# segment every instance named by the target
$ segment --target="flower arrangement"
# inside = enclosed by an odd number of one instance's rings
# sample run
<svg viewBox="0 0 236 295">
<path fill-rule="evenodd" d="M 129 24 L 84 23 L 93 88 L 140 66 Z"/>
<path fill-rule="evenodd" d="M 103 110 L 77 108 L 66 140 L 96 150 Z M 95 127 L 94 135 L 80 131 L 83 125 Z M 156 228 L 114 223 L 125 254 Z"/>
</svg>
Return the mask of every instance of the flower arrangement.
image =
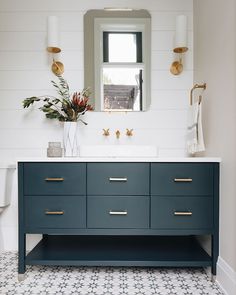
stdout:
<svg viewBox="0 0 236 295">
<path fill-rule="evenodd" d="M 93 110 L 93 107 L 88 103 L 90 94 L 89 88 L 84 89 L 80 92 L 74 92 L 72 96 L 71 96 L 68 83 L 62 76 L 58 75 L 59 83 L 52 81 L 52 85 L 56 88 L 59 97 L 49 96 L 50 95 L 38 96 L 34 96 L 23 100 L 23 107 L 27 108 L 32 105 L 36 102 L 42 101 L 44 104 L 39 109 L 44 112 L 46 117 L 50 119 L 57 119 L 63 122 L 75 122 L 80 121 L 86 125 L 88 124 L 82 120 L 80 116 L 85 114 L 87 110 L 88 111 Z"/>
</svg>

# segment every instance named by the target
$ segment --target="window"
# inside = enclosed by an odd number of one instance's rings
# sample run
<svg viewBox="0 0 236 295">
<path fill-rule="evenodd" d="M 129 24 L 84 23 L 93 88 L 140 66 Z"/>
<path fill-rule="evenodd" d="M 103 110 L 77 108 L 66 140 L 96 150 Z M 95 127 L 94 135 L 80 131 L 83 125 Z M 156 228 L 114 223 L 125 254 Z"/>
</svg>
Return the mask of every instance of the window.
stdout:
<svg viewBox="0 0 236 295">
<path fill-rule="evenodd" d="M 150 49 L 150 37 L 147 33 L 147 28 L 146 19 L 110 19 L 96 18 L 94 24 L 94 42 L 95 48 L 94 52 L 95 72 L 95 92 L 96 100 L 99 98 L 102 110 L 109 111 L 141 111 L 145 109 L 145 101 L 144 97 L 148 94 L 149 90 L 147 86 L 149 84 L 150 56 L 148 53 Z M 145 46 L 149 46 L 148 50 Z"/>
<path fill-rule="evenodd" d="M 102 68 L 103 90 L 103 102 L 104 110 L 142 110 L 142 74 L 143 70 L 142 61 L 142 32 L 109 32 L 103 31 L 103 64 Z"/>
</svg>

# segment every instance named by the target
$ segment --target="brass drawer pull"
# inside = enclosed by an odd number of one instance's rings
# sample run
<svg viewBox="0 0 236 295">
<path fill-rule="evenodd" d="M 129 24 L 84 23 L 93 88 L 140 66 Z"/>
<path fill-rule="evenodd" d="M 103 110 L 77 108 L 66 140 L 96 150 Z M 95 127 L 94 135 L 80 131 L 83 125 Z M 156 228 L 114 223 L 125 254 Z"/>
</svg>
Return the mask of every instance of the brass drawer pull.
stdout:
<svg viewBox="0 0 236 295">
<path fill-rule="evenodd" d="M 111 215 L 126 215 L 129 213 L 126 211 L 116 211 L 110 210 L 109 213 Z"/>
<path fill-rule="evenodd" d="M 64 211 L 45 211 L 45 215 L 63 215 L 64 213 Z"/>
<path fill-rule="evenodd" d="M 178 212 L 180 211 L 176 212 L 178 211 L 174 212 L 174 215 L 177 216 L 192 216 L 192 212 L 180 212 L 182 211 Z"/>
<path fill-rule="evenodd" d="M 45 181 L 52 182 L 60 182 L 64 181 L 64 178 L 61 177 L 57 178 L 53 178 L 47 177 L 49 178 L 45 178 Z"/>
<path fill-rule="evenodd" d="M 127 182 L 128 181 L 127 177 L 110 177 L 109 180 L 111 182 Z"/>
<path fill-rule="evenodd" d="M 191 178 L 176 178 L 175 177 L 174 182 L 191 182 L 194 180 Z"/>
</svg>

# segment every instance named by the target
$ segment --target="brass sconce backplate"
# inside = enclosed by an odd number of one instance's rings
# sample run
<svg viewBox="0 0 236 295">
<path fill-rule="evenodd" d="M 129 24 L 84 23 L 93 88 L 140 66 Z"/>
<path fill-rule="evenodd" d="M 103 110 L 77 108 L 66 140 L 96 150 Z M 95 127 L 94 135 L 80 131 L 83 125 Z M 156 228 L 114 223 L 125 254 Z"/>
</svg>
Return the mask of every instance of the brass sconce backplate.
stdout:
<svg viewBox="0 0 236 295">
<path fill-rule="evenodd" d="M 64 72 L 64 67 L 63 63 L 59 62 L 61 61 L 56 61 L 54 60 L 52 65 L 51 68 L 52 72 L 56 75 L 62 75 Z"/>
<path fill-rule="evenodd" d="M 181 62 L 182 61 L 174 61 L 171 66 L 170 71 L 173 75 L 179 75 L 183 70 L 183 66 Z"/>
</svg>

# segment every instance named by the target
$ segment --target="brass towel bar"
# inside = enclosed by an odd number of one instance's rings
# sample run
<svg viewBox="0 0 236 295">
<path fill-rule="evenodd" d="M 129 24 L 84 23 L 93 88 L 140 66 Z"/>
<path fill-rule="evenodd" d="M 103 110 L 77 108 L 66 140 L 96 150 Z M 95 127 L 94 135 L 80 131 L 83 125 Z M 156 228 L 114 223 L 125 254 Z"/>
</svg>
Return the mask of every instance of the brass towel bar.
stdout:
<svg viewBox="0 0 236 295">
<path fill-rule="evenodd" d="M 204 90 L 206 89 L 206 83 L 202 84 L 195 84 L 191 90 L 190 93 L 190 105 L 194 104 L 193 103 L 193 92 L 195 89 L 199 89 L 200 88 Z"/>
</svg>

